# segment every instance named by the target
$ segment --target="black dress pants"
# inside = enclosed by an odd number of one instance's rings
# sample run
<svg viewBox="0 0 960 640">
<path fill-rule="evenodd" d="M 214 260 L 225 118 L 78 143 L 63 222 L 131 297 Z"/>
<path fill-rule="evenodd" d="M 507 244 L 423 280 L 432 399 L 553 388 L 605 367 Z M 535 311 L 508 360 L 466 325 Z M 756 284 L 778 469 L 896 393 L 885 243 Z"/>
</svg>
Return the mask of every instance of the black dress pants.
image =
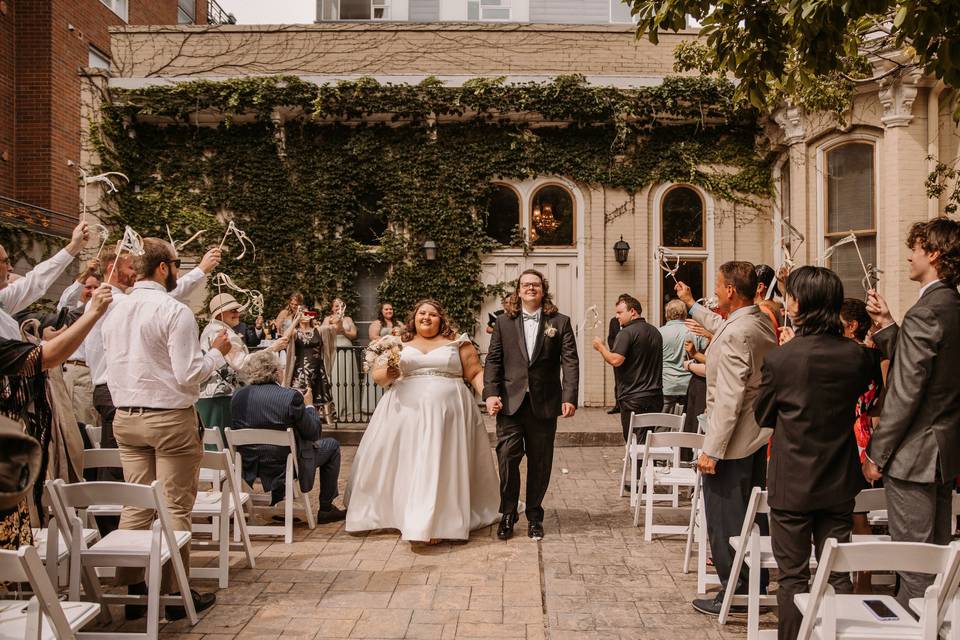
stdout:
<svg viewBox="0 0 960 640">
<path fill-rule="evenodd" d="M 117 448 L 118 445 L 113 433 L 113 423 L 116 412 L 108 386 L 104 384 L 95 386 L 93 392 L 93 405 L 100 417 L 101 429 L 101 440 L 99 444 L 103 448 Z M 119 517 L 113 516 L 96 516 L 96 522 L 102 536 L 119 528 Z M 101 468 L 96 470 L 98 480 L 102 481 L 123 482 L 124 480 L 122 468 Z"/>
<path fill-rule="evenodd" d="M 548 488 L 552 469 L 555 436 L 557 425 L 557 418 L 539 418 L 533 414 L 529 393 L 527 394 L 518 410 L 513 415 L 497 414 L 497 453 L 499 465 L 501 502 L 499 511 L 503 514 L 515 514 L 518 507 L 520 488 L 520 462 L 525 454 L 527 457 L 526 508 L 525 512 L 528 522 L 542 522 L 544 515 L 542 502 Z"/>
<path fill-rule="evenodd" d="M 753 486 L 766 487 L 766 445 L 751 455 L 740 459 L 725 459 L 717 462 L 715 475 L 702 475 L 704 504 L 708 538 L 714 564 L 723 589 L 732 588 L 729 582 L 732 578 L 735 593 L 744 594 L 747 590 L 748 568 L 744 565 L 739 576 L 730 576 L 735 552 L 728 542 L 730 537 L 740 535 Z M 768 535 L 768 525 L 766 516 L 758 515 L 757 522 L 762 535 Z M 769 573 L 764 569 L 761 576 L 761 591 L 765 592 Z"/>
<path fill-rule="evenodd" d="M 779 570 L 777 597 L 779 622 L 778 627 L 778 640 L 794 640 L 798 635 L 803 617 L 794 602 L 794 594 L 809 592 L 810 571 L 809 567 L 811 539 L 814 545 L 816 557 L 820 559 L 824 543 L 829 538 L 835 538 L 840 542 L 849 542 L 853 526 L 852 517 L 855 501 L 851 499 L 824 509 L 806 512 L 799 512 L 770 509 L 770 529 L 773 551 Z M 849 574 L 832 572 L 829 581 L 837 593 L 852 593 L 853 587 Z"/>
<path fill-rule="evenodd" d="M 625 396 L 618 399 L 618 405 L 620 408 L 621 424 L 625 443 L 629 442 L 629 435 L 631 418 L 633 413 L 641 414 L 644 413 L 657 413 L 662 411 L 663 407 L 663 396 L 658 394 L 651 396 Z M 641 444 L 645 443 L 646 437 L 646 433 L 655 429 L 651 427 L 641 429 L 638 433 L 638 438 L 637 442 Z"/>
</svg>

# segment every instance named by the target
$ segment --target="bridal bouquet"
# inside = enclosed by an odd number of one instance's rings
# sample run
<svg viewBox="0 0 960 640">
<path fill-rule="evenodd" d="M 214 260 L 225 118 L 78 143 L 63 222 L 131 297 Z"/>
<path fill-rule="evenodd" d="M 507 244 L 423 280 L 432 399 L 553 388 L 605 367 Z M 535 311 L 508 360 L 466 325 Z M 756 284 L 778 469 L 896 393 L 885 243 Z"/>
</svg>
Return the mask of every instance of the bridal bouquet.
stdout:
<svg viewBox="0 0 960 640">
<path fill-rule="evenodd" d="M 375 367 L 384 365 L 391 366 L 399 366 L 400 356 L 403 346 L 401 339 L 397 336 L 388 334 L 370 343 L 365 351 L 364 360 L 364 372 L 369 372 Z"/>
</svg>

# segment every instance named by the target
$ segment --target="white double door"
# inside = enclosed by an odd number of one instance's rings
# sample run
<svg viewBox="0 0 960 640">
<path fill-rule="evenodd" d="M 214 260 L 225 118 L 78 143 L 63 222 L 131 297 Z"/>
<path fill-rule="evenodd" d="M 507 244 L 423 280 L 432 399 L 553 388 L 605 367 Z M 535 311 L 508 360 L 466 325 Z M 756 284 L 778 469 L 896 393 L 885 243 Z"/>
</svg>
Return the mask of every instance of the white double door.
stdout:
<svg viewBox="0 0 960 640">
<path fill-rule="evenodd" d="M 524 256 L 521 249 L 501 249 L 485 256 L 482 266 L 482 280 L 487 286 L 506 282 L 509 293 L 521 272 L 527 269 L 537 269 L 546 277 L 553 300 L 560 312 L 570 317 L 576 334 L 581 364 L 583 360 L 584 347 L 580 330 L 583 320 L 583 295 L 580 276 L 580 258 L 576 248 L 536 248 Z M 487 351 L 491 335 L 485 331 L 489 316 L 502 308 L 500 297 L 490 296 L 485 299 L 481 308 L 476 339 L 484 355 Z"/>
</svg>

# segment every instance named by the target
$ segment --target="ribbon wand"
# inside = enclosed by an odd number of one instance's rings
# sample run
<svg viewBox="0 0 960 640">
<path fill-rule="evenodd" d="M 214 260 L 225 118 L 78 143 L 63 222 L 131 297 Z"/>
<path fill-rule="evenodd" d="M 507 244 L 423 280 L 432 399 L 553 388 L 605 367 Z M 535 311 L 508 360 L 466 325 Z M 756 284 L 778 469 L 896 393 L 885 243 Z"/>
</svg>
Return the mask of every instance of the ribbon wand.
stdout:
<svg viewBox="0 0 960 640">
<path fill-rule="evenodd" d="M 82 210 L 80 220 L 81 222 L 85 221 L 85 216 L 87 209 L 87 189 L 88 185 L 94 182 L 100 182 L 106 185 L 106 189 L 108 193 L 117 193 L 117 187 L 110 176 L 116 176 L 122 178 L 129 183 L 129 179 L 125 174 L 118 172 L 107 172 L 93 176 L 88 176 L 85 170 L 81 169 L 80 171 L 83 183 L 83 197 Z"/>
<path fill-rule="evenodd" d="M 656 253 L 656 258 L 660 268 L 674 280 L 675 285 L 680 283 L 679 282 L 676 275 L 680 267 L 681 259 L 680 255 L 659 246 Z M 674 258 L 674 263 L 672 267 L 671 266 L 668 256 Z"/>
<path fill-rule="evenodd" d="M 245 232 L 239 229 L 232 220 L 228 224 L 224 235 L 218 247 L 222 250 L 224 244 L 231 233 L 233 233 L 241 245 L 242 249 L 241 253 L 235 258 L 242 259 L 246 252 L 248 243 L 255 253 L 256 249 L 254 243 Z"/>
<path fill-rule="evenodd" d="M 586 327 L 588 332 L 591 332 L 600 326 L 601 320 L 597 305 L 591 305 L 586 311 Z"/>
<path fill-rule="evenodd" d="M 95 257 L 96 260 L 99 260 L 106 243 L 109 238 L 109 231 L 104 225 L 99 224 L 90 225 L 97 230 L 101 240 L 101 244 Z"/>
<path fill-rule="evenodd" d="M 112 271 L 115 272 L 121 254 L 125 250 L 132 255 L 137 256 L 143 256 L 144 250 L 142 237 L 138 234 L 129 226 L 125 226 L 124 234 L 117 246 L 116 256 L 113 264 Z"/>
</svg>

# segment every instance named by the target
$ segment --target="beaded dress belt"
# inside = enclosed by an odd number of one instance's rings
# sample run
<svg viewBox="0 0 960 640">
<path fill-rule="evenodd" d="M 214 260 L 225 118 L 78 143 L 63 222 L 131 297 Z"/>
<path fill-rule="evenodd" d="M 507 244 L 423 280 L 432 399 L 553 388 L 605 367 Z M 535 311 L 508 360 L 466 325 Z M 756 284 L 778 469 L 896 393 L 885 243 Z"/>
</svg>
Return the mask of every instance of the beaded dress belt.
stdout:
<svg viewBox="0 0 960 640">
<path fill-rule="evenodd" d="M 448 372 L 438 368 L 421 368 L 408 373 L 403 373 L 404 377 L 411 378 L 409 377 L 428 376 L 443 377 L 453 379 L 457 379 L 462 378 L 462 375 Z"/>
</svg>

